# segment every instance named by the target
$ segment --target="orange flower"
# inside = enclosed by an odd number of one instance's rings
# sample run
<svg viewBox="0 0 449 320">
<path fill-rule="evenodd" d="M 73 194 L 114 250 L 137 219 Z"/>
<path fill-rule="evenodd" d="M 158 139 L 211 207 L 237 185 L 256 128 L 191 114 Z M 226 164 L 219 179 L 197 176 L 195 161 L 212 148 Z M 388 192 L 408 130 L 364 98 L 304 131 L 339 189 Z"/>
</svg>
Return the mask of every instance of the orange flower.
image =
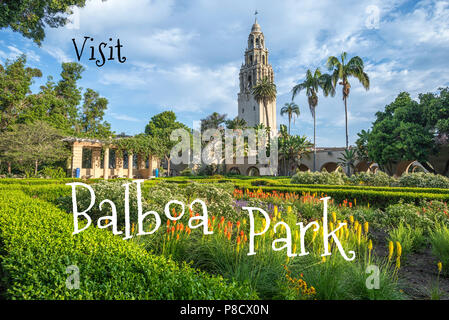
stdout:
<svg viewBox="0 0 449 320">
<path fill-rule="evenodd" d="M 238 236 L 236 240 L 238 246 L 240 244 L 241 240 L 240 236 Z"/>
</svg>

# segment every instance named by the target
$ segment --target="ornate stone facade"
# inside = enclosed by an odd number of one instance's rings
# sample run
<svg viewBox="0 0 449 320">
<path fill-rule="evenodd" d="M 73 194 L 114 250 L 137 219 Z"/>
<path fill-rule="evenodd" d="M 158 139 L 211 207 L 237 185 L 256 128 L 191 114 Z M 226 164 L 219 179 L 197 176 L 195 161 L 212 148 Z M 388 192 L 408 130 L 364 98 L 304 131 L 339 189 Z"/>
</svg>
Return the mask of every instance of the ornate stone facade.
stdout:
<svg viewBox="0 0 449 320">
<path fill-rule="evenodd" d="M 256 20 L 248 37 L 248 46 L 245 52 L 244 62 L 241 67 L 239 76 L 240 84 L 240 91 L 238 94 L 238 117 L 245 120 L 250 128 L 256 125 L 262 124 L 269 126 L 275 131 L 277 127 L 276 118 L 276 99 L 268 105 L 268 119 L 269 123 L 267 123 L 265 111 L 263 103 L 258 103 L 254 98 L 251 92 L 252 87 L 256 85 L 258 81 L 262 80 L 263 78 L 267 77 L 274 83 L 274 72 L 272 67 L 268 62 L 268 51 L 265 45 L 265 39 L 260 27 Z"/>
</svg>

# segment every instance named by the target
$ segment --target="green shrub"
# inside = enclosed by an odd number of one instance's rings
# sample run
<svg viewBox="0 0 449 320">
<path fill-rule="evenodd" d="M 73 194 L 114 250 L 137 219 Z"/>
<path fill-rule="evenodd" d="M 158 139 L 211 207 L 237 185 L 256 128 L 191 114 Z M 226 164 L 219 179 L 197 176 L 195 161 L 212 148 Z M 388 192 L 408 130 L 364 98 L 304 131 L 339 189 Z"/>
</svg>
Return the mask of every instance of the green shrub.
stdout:
<svg viewBox="0 0 449 320">
<path fill-rule="evenodd" d="M 402 187 L 412 187 L 433 188 L 449 188 L 449 178 L 437 174 L 437 175 L 429 173 L 424 173 L 421 172 L 417 173 L 412 173 L 404 174 L 396 181 L 395 185 Z"/>
<path fill-rule="evenodd" d="M 149 254 L 135 243 L 125 241 L 106 230 L 102 230 L 92 227 L 72 237 L 73 221 L 69 215 L 46 202 L 28 197 L 22 191 L 12 191 L 7 194 L 0 194 L 0 241 L 1 245 L 0 256 L 0 287 L 4 289 L 4 298 L 9 299 L 253 299 L 258 297 L 253 291 L 234 282 L 225 281 L 221 276 L 211 276 L 190 267 L 184 263 L 179 265 L 166 258 Z M 78 266 L 80 273 L 79 289 L 67 289 L 66 282 L 68 275 L 66 268 L 72 265 Z"/>
<path fill-rule="evenodd" d="M 426 243 L 426 239 L 424 235 L 424 230 L 420 227 L 412 227 L 401 222 L 397 228 L 391 230 L 387 239 L 389 241 L 393 241 L 393 243 L 399 242 L 402 247 L 402 256 L 407 257 L 410 253 L 419 251 Z"/>
<path fill-rule="evenodd" d="M 345 184 L 346 174 L 339 172 L 335 172 L 329 173 L 325 171 L 323 172 L 298 172 L 292 176 L 291 181 L 292 184 L 322 184 L 337 185 L 341 185 Z"/>
<path fill-rule="evenodd" d="M 100 202 L 105 199 L 109 199 L 115 204 L 117 212 L 117 219 L 119 227 L 123 226 L 125 222 L 124 209 L 125 211 L 125 189 L 122 185 L 126 183 L 125 181 L 117 180 L 103 180 L 90 186 L 93 188 L 95 195 L 95 203 L 88 213 L 93 222 L 104 216 L 111 215 L 112 211 L 110 205 L 103 205 L 101 211 L 99 207 Z M 77 186 L 76 190 L 78 210 L 80 212 L 88 208 L 91 200 L 91 196 L 89 190 L 86 188 Z M 137 220 L 137 188 L 135 183 L 131 183 L 129 189 L 129 198 L 130 220 L 136 222 Z M 58 205 L 65 211 L 72 214 L 72 197 L 70 192 L 69 195 L 61 197 L 58 201 Z M 143 212 L 150 210 L 150 206 L 144 201 L 142 201 Z"/>
<path fill-rule="evenodd" d="M 180 175 L 183 176 L 193 176 L 194 174 L 192 170 L 193 169 L 186 167 L 188 168 L 186 168 L 180 172 Z"/>
<path fill-rule="evenodd" d="M 435 256 L 442 262 L 444 272 L 447 274 L 449 273 L 449 227 L 444 225 L 438 224 L 433 231 L 432 230 L 430 236 L 430 240 L 432 247 L 432 251 Z"/>
<path fill-rule="evenodd" d="M 59 167 L 45 166 L 39 173 L 45 177 L 49 177 L 53 179 L 58 179 L 65 178 L 66 176 L 66 172 L 63 168 Z"/>
</svg>

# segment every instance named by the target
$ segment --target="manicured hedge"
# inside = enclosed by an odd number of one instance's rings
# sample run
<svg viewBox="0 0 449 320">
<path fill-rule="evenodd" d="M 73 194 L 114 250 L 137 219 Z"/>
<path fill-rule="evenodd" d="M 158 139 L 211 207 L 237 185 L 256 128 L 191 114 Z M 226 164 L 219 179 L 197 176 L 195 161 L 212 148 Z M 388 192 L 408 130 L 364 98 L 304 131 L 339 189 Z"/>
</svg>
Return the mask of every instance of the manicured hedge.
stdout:
<svg viewBox="0 0 449 320">
<path fill-rule="evenodd" d="M 185 264 L 181 265 L 163 257 L 149 254 L 135 243 L 122 240 L 119 236 L 114 236 L 108 231 L 92 227 L 72 237 L 73 224 L 71 215 L 58 209 L 53 205 L 40 199 L 31 197 L 19 189 L 0 193 L 0 278 L 3 297 L 7 299 L 250 299 L 257 298 L 255 293 L 246 287 L 227 282 L 220 277 L 211 276 L 193 269 Z M 76 265 L 80 271 L 80 289 L 66 289 L 67 276 L 66 268 L 71 265 Z"/>
<path fill-rule="evenodd" d="M 248 189 L 254 191 L 259 190 L 259 189 L 265 192 L 271 192 L 275 191 L 279 193 L 294 192 L 298 194 L 307 193 L 315 193 L 319 196 L 329 196 L 341 203 L 345 200 L 353 201 L 351 200 L 356 199 L 358 204 L 368 204 L 384 208 L 382 207 L 397 203 L 401 200 L 404 200 L 405 202 L 419 204 L 420 201 L 425 200 L 432 200 L 449 201 L 449 194 L 406 192 L 380 191 L 370 190 L 348 189 L 315 188 L 303 187 L 296 187 L 260 186 L 262 187 L 246 186 L 242 185 L 243 189 Z"/>
<path fill-rule="evenodd" d="M 297 184 L 273 184 L 269 183 L 264 185 L 270 186 L 281 187 L 307 188 L 314 189 L 330 189 L 353 190 L 369 190 L 376 191 L 399 192 L 407 192 L 424 193 L 428 193 L 449 194 L 449 189 L 439 188 L 425 188 L 403 187 L 388 187 L 366 186 L 338 185 L 331 185 Z M 255 181 L 249 184 L 245 183 L 239 183 L 240 186 L 262 186 L 262 184 L 259 184 Z"/>
</svg>

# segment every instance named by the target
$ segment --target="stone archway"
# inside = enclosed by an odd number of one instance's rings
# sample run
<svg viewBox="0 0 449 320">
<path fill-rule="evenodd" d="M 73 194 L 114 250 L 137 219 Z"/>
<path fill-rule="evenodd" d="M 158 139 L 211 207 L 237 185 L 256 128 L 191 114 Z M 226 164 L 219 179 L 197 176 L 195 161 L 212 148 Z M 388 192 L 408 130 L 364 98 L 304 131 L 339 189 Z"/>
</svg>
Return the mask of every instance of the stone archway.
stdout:
<svg viewBox="0 0 449 320">
<path fill-rule="evenodd" d="M 228 173 L 230 174 L 234 174 L 239 175 L 241 174 L 240 170 L 236 167 L 231 167 L 233 168 L 229 169 Z"/>
<path fill-rule="evenodd" d="M 258 168 L 256 167 L 252 167 L 248 168 L 247 172 L 247 176 L 260 176 L 260 173 Z"/>
<path fill-rule="evenodd" d="M 324 168 L 327 172 L 334 172 L 340 167 L 337 163 L 333 162 L 327 162 L 321 166 L 320 170 L 321 172 Z"/>
<path fill-rule="evenodd" d="M 371 164 L 366 161 L 361 161 L 355 165 L 355 172 L 366 172 L 370 170 Z"/>
</svg>

